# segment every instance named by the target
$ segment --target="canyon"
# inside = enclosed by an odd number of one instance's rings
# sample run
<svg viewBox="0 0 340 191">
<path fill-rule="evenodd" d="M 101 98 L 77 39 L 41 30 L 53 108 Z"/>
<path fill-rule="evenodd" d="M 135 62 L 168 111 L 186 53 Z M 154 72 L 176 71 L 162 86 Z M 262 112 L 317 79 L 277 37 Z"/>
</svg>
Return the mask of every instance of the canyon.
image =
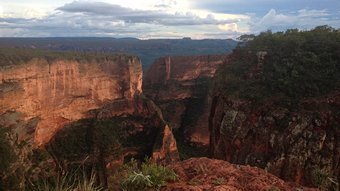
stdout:
<svg viewBox="0 0 340 191">
<path fill-rule="evenodd" d="M 238 167 L 222 161 L 211 159 L 192 159 L 177 163 L 179 159 L 176 142 L 171 130 L 183 131 L 182 136 L 187 136 L 189 141 L 207 146 L 209 139 L 208 119 L 209 115 L 209 99 L 207 85 L 212 79 L 219 66 L 227 61 L 228 56 L 224 55 L 197 56 L 191 57 L 166 57 L 158 59 L 149 71 L 145 80 L 145 94 L 156 101 L 160 108 L 152 101 L 143 95 L 142 84 L 143 77 L 140 60 L 136 57 L 127 55 L 102 55 L 87 59 L 78 59 L 73 55 L 64 59 L 60 55 L 52 59 L 41 56 L 32 57 L 27 61 L 16 64 L 11 63 L 2 67 L 1 72 L 0 97 L 1 108 L 0 123 L 2 127 L 12 129 L 19 135 L 19 139 L 32 141 L 35 148 L 39 150 L 44 149 L 52 156 L 54 163 L 49 160 L 41 162 L 36 168 L 35 177 L 48 174 L 47 168 L 58 168 L 63 171 L 72 169 L 75 164 L 89 166 L 94 165 L 101 185 L 108 185 L 108 178 L 118 167 L 131 158 L 142 159 L 145 155 L 149 155 L 156 162 L 170 165 L 180 177 L 179 182 L 171 183 L 161 190 L 188 190 L 192 189 L 203 190 L 209 188 L 216 190 L 233 190 L 258 188 L 264 190 L 277 187 L 288 190 L 295 187 L 263 171 L 249 167 Z M 191 122 L 198 118 L 199 123 L 188 123 L 184 113 L 198 109 L 191 103 L 199 103 L 200 110 L 192 118 Z M 240 181 L 254 175 L 263 177 L 254 183 L 246 185 Z M 218 176 L 238 178 L 234 180 L 228 178 L 219 183 L 212 184 Z M 174 102 L 178 102 L 174 111 L 170 112 L 169 108 Z M 199 186 L 192 183 L 193 179 L 202 181 Z M 192 175 L 191 171 L 197 171 L 198 175 Z M 199 101 L 189 103 L 190 99 Z M 220 169 L 216 175 L 216 167 Z M 163 119 L 162 111 L 166 114 Z M 161 87 L 165 89 L 158 89 L 154 87 Z"/>
<path fill-rule="evenodd" d="M 148 96 L 161 106 L 166 120 L 174 127 L 178 140 L 185 139 L 190 142 L 209 146 L 209 152 L 206 156 L 227 161 L 234 164 L 255 166 L 264 169 L 288 182 L 320 188 L 324 190 L 338 190 L 340 179 L 340 144 L 339 140 L 340 112 L 340 101 L 339 64 L 332 61 L 340 59 L 338 53 L 328 49 L 335 42 L 328 37 L 338 38 L 337 33 L 331 30 L 316 30 L 297 33 L 275 34 L 265 33 L 244 45 L 237 47 L 229 56 L 185 57 L 165 57 L 158 60 L 150 68 L 146 76 L 146 81 L 143 88 Z M 301 38 L 297 46 L 291 47 L 295 42 L 293 38 Z M 320 47 L 316 42 L 321 42 L 325 44 Z"/>
<path fill-rule="evenodd" d="M 162 109 L 165 119 L 179 136 L 192 143 L 207 147 L 209 143 L 209 137 L 208 120 L 210 103 L 209 94 L 209 87 L 216 71 L 223 63 L 225 63 L 228 57 L 227 55 L 207 55 L 203 56 L 170 56 L 159 58 L 150 67 L 146 74 L 143 89 L 146 96 L 150 97 Z"/>
<path fill-rule="evenodd" d="M 68 132 L 80 126 L 88 128 L 76 130 L 79 134 L 73 135 L 75 144 L 83 139 L 80 135 L 91 129 L 95 132 L 94 124 L 106 121 L 118 121 L 125 124 L 124 136 L 135 139 L 145 134 L 149 135 L 144 144 L 130 144 L 126 152 L 137 156 L 146 154 L 158 161 L 167 160 L 167 161 L 178 160 L 176 144 L 170 128 L 164 121 L 160 112 L 156 105 L 142 95 L 142 66 L 138 57 L 126 55 L 102 55 L 80 60 L 71 53 L 61 53 L 57 57 L 51 58 L 44 56 L 29 56 L 27 61 L 14 64 L 9 62 L 8 65 L 3 65 L 0 74 L 1 81 L 0 86 L 0 106 L 0 122 L 1 126 L 12 129 L 19 135 L 19 139 L 33 141 L 34 147 L 40 147 L 49 146 L 57 157 L 62 156 L 61 149 L 65 146 L 65 153 L 74 152 L 69 150 L 73 142 L 65 140 L 70 138 Z M 36 53 L 33 51 L 27 50 L 22 56 Z M 128 147 L 119 142 L 114 147 Z M 20 53 L 15 55 L 20 58 Z M 57 149 L 55 145 L 61 145 Z M 86 54 L 81 57 L 86 58 Z M 81 157 L 76 159 L 81 160 Z"/>
<path fill-rule="evenodd" d="M 247 44 L 237 48 L 229 55 L 181 56 L 167 56 L 157 59 L 143 77 L 141 62 L 136 56 L 126 55 L 60 53 L 50 56 L 26 56 L 17 60 L 7 57 L 10 62 L 1 67 L 0 102 L 0 126 L 13 129 L 21 138 L 33 140 L 35 148 L 45 149 L 56 161 L 56 166 L 64 170 L 72 169 L 72 165 L 79 164 L 94 165 L 101 185 L 108 185 L 107 178 L 120 166 L 133 158 L 140 160 L 147 156 L 159 164 L 167 165 L 178 174 L 178 181 L 168 183 L 162 190 L 319 190 L 302 187 L 317 187 L 323 190 L 337 190 L 339 179 L 340 144 L 339 139 L 340 114 L 339 69 L 333 60 L 340 59 L 338 54 L 330 52 L 326 49 L 320 51 L 319 46 L 300 45 L 301 49 L 288 49 L 286 45 L 297 41 L 286 41 L 290 34 L 297 38 L 295 33 L 284 34 L 263 34 Z M 184 143 L 207 148 L 209 152 L 204 155 L 212 158 L 195 158 L 179 161 Z M 318 39 L 319 32 L 313 35 L 305 34 L 306 38 Z M 267 38 L 274 38 L 278 43 L 274 45 Z M 299 43 L 314 42 L 308 39 Z M 323 59 L 326 53 L 330 59 Z"/>
</svg>

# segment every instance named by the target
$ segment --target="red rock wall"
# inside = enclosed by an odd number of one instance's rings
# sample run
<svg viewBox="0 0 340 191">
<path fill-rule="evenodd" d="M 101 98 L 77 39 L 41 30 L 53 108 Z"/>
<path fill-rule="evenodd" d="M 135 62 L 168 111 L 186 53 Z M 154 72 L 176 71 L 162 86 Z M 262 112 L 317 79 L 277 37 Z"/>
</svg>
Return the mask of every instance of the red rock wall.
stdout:
<svg viewBox="0 0 340 191">
<path fill-rule="evenodd" d="M 35 136 L 35 140 L 37 144 L 43 144 L 47 142 L 59 128 L 61 128 L 66 124 L 86 117 L 88 111 L 102 107 L 107 103 L 122 100 L 132 100 L 135 95 L 142 93 L 142 69 L 139 59 L 136 57 L 117 56 L 117 60 L 108 60 L 98 63 L 94 61 L 82 63 L 75 61 L 56 60 L 50 63 L 42 59 L 33 59 L 23 65 L 2 69 L 0 73 L 0 87 L 15 85 L 15 88 L 9 89 L 1 92 L 0 109 L 0 115 L 10 110 L 23 113 L 25 122 L 38 116 L 39 122 L 36 127 Z M 133 109 L 123 108 L 123 112 L 133 112 Z"/>
<path fill-rule="evenodd" d="M 115 117 L 119 117 L 134 125 L 136 132 L 143 131 L 153 135 L 157 135 L 157 140 L 153 137 L 149 137 L 148 144 L 153 146 L 149 146 L 148 150 L 152 151 L 151 155 L 154 160 L 161 161 L 170 162 L 178 159 L 176 141 L 173 136 L 171 130 L 164 122 L 162 114 L 154 103 L 150 100 L 143 98 L 142 91 L 142 69 L 140 61 L 137 57 L 123 55 L 111 56 L 111 60 L 107 59 L 96 61 L 94 57 L 92 61 L 82 61 L 57 59 L 49 62 L 47 60 L 34 58 L 23 64 L 1 68 L 0 75 L 1 79 L 0 84 L 0 126 L 13 128 L 21 136 L 33 134 L 36 145 L 44 145 L 48 142 L 62 129 L 68 125 L 83 119 L 91 118 L 96 120 L 109 119 Z M 143 123 L 139 124 L 132 122 L 140 118 L 149 121 L 149 127 L 143 127 Z M 141 155 L 151 153 L 138 153 Z M 58 138 L 62 140 L 62 136 Z"/>
<path fill-rule="evenodd" d="M 214 76 L 216 70 L 223 62 L 227 57 L 226 55 L 208 55 L 204 56 L 171 56 L 159 58 L 150 68 L 146 74 L 145 81 L 145 85 L 160 84 L 165 84 L 168 80 L 173 80 L 181 82 L 194 80 L 195 79 L 204 77 L 208 77 L 210 78 Z"/>
</svg>

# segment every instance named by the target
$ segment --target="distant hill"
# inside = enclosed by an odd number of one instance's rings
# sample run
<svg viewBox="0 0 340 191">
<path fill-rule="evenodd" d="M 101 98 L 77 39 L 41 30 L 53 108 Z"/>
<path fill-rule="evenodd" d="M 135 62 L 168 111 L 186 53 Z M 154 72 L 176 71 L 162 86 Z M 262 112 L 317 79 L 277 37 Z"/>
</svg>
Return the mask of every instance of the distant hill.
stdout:
<svg viewBox="0 0 340 191">
<path fill-rule="evenodd" d="M 229 39 L 215 39 L 193 40 L 189 38 L 177 39 L 161 39 L 141 40 L 134 38 L 120 38 L 122 39 L 110 38 L 84 37 L 71 37 L 61 38 L 0 38 L 0 47 L 23 47 L 67 51 L 90 51 L 101 52 L 124 53 L 134 54 L 140 57 L 143 64 L 143 68 L 148 68 L 153 62 L 156 59 L 163 56 L 172 55 L 184 56 L 185 55 L 197 55 L 220 54 L 229 53 L 236 47 L 237 43 L 236 41 Z"/>
</svg>

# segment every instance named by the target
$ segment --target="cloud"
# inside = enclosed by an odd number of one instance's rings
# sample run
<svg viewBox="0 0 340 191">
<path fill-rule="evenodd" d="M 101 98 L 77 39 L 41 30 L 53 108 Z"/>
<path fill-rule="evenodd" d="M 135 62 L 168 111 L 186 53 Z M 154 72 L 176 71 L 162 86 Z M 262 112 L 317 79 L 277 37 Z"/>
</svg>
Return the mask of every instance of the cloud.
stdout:
<svg viewBox="0 0 340 191">
<path fill-rule="evenodd" d="M 65 5 L 56 9 L 65 12 L 78 13 L 76 12 L 89 13 L 100 15 L 121 15 L 128 14 L 133 12 L 133 9 L 127 8 L 125 8 L 119 5 L 111 4 L 103 2 L 97 2 L 77 1 L 73 1 L 75 2 L 65 4 Z"/>
<path fill-rule="evenodd" d="M 301 17 L 323 17 L 331 15 L 327 12 L 327 10 L 326 9 L 320 10 L 314 10 L 302 9 L 298 11 L 298 16 Z"/>
<path fill-rule="evenodd" d="M 261 18 L 253 18 L 249 23 L 251 33 L 256 33 L 267 30 L 279 31 L 283 31 L 290 28 L 306 29 L 310 29 L 320 25 L 329 25 L 335 27 L 340 27 L 340 20 L 336 17 L 340 14 L 331 15 L 327 10 L 318 10 L 312 9 L 314 10 L 303 9 L 299 10 L 295 13 L 287 14 L 277 12 L 275 9 L 271 9 Z"/>
<path fill-rule="evenodd" d="M 160 10 L 142 10 L 127 8 L 118 5 L 101 2 L 85 2 L 75 1 L 65 5 L 56 9 L 63 12 L 74 13 L 81 13 L 86 15 L 97 16 L 106 16 L 112 19 L 119 20 L 123 21 L 127 23 L 146 23 L 150 24 L 174 26 L 187 25 L 214 25 L 231 23 L 237 21 L 234 19 L 217 19 L 211 14 L 206 15 L 206 17 L 201 17 L 197 15 L 192 12 L 184 12 L 186 13 L 179 12 L 173 13 L 175 14 L 165 12 Z M 170 5 L 174 3 L 174 1 L 170 1 Z"/>
<path fill-rule="evenodd" d="M 0 17 L 0 36 L 9 36 L 24 37 L 28 36 L 39 37 L 58 36 L 56 37 L 69 36 L 103 36 L 149 38 L 160 37 L 180 37 L 194 35 L 193 31 L 196 30 L 202 32 L 219 31 L 218 25 L 222 26 L 234 23 L 238 21 L 238 16 L 232 17 L 228 16 L 222 17 L 218 14 L 188 11 L 184 12 L 169 12 L 164 8 L 145 10 L 134 9 L 114 4 L 101 2 L 79 1 L 75 1 L 57 8 L 52 12 L 40 18 L 34 18 Z M 176 5 L 176 1 L 171 0 L 169 1 L 163 1 L 162 3 L 169 6 Z"/>
<path fill-rule="evenodd" d="M 235 23 L 230 23 L 232 24 L 219 25 L 218 28 L 225 31 L 238 31 L 238 25 Z"/>
<path fill-rule="evenodd" d="M 328 0 L 320 5 L 321 0 L 304 0 L 298 1 L 294 0 L 256 0 L 252 1 L 246 0 L 216 0 L 212 1 L 204 0 L 200 1 L 194 0 L 148 0 L 135 2 L 131 0 L 103 0 L 104 2 L 95 2 L 91 0 L 74 1 L 65 4 L 59 3 L 48 11 L 38 6 L 28 8 L 22 5 L 20 9 L 11 8 L 5 5 L 0 5 L 0 36 L 25 36 L 44 37 L 55 36 L 59 37 L 72 36 L 103 36 L 149 38 L 180 38 L 186 36 L 194 38 L 235 38 L 244 33 L 257 33 L 270 29 L 274 31 L 282 31 L 290 28 L 309 29 L 319 25 L 329 25 L 336 28 L 340 27 L 340 11 L 324 6 L 331 2 L 335 3 L 335 0 Z M 320 3 L 316 8 L 316 2 Z M 106 2 L 116 2 L 116 4 Z M 61 0 L 65 2 L 69 0 Z"/>
<path fill-rule="evenodd" d="M 156 4 L 155 7 L 160 8 L 170 8 L 176 5 L 177 5 L 177 1 L 175 0 L 162 0 L 162 3 L 160 4 Z"/>
<path fill-rule="evenodd" d="M 273 9 L 277 10 L 294 11 L 304 9 L 326 9 L 330 11 L 335 12 L 339 10 L 340 4 L 340 0 L 250 0 L 212 0 L 214 1 L 208 0 L 199 0 L 201 1 L 193 0 L 187 0 L 191 2 L 192 6 L 196 8 L 205 9 L 213 12 L 228 13 L 238 14 L 247 12 L 251 13 L 255 13 L 259 16 L 263 16 L 268 10 Z"/>
</svg>

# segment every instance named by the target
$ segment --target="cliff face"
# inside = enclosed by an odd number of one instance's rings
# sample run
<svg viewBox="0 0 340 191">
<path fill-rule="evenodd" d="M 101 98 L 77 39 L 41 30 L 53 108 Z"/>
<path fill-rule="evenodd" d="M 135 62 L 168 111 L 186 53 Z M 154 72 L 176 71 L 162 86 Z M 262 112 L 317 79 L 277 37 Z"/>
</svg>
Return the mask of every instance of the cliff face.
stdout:
<svg viewBox="0 0 340 191">
<path fill-rule="evenodd" d="M 267 169 L 269 172 L 286 180 L 295 182 L 298 184 L 311 184 L 313 179 L 319 173 L 324 174 L 330 178 L 339 177 L 340 144 L 339 139 L 340 132 L 338 128 L 340 124 L 339 114 L 335 112 L 340 110 L 340 94 L 336 93 L 326 97 L 314 100 L 306 100 L 304 104 L 309 106 L 318 108 L 322 107 L 329 108 L 333 108 L 336 110 L 326 109 L 322 111 L 308 110 L 290 111 L 287 107 L 278 106 L 278 100 L 269 100 L 266 104 L 251 110 L 250 104 L 244 101 L 231 99 L 227 97 L 219 96 L 214 97 L 210 120 L 211 137 L 210 148 L 213 156 L 238 164 L 247 164 Z"/>
<path fill-rule="evenodd" d="M 268 75 L 273 70 L 268 70 L 271 64 L 271 58 L 262 53 L 257 55 L 248 51 L 241 53 L 235 52 L 232 56 L 231 62 L 221 70 L 217 76 L 212 97 L 212 105 L 209 119 L 210 139 L 210 148 L 211 156 L 238 164 L 247 164 L 263 168 L 269 172 L 287 181 L 305 185 L 324 187 L 324 190 L 336 185 L 331 182 L 339 182 L 340 141 L 340 117 L 340 93 L 336 89 L 318 96 L 302 97 L 295 97 L 288 94 L 292 92 L 283 88 L 277 93 L 272 93 L 265 87 L 278 88 L 271 85 L 272 81 L 266 79 L 272 76 L 277 77 L 278 75 Z M 234 71 L 242 67 L 241 75 L 237 76 Z M 295 80 L 295 84 L 304 82 Z M 246 63 L 242 66 L 236 64 Z M 287 85 L 287 89 L 292 87 Z"/>
<path fill-rule="evenodd" d="M 55 58 L 51 60 L 42 57 L 32 58 L 25 62 L 18 65 L 8 65 L 1 68 L 0 79 L 0 124 L 5 127 L 12 127 L 21 136 L 34 135 L 34 140 L 37 145 L 44 145 L 53 138 L 52 143 L 61 139 L 59 135 L 54 138 L 58 132 L 66 127 L 76 126 L 83 123 L 95 132 L 95 126 L 102 121 L 125 121 L 128 125 L 125 136 L 134 139 L 133 133 L 129 134 L 127 129 L 133 132 L 139 132 L 145 134 L 148 139 L 148 150 L 138 150 L 137 154 L 155 155 L 155 160 L 176 160 L 177 147 L 172 133 L 163 121 L 162 115 L 152 101 L 142 98 L 142 69 L 140 61 L 137 57 L 125 55 L 112 56 L 98 59 L 95 57 L 85 60 Z M 144 128 L 143 119 L 150 120 L 149 128 Z M 114 130 L 106 132 L 108 136 L 118 136 Z M 68 129 L 60 133 L 67 138 Z M 68 145 L 68 140 L 63 144 Z"/>
<path fill-rule="evenodd" d="M 209 56 L 181 56 L 176 57 L 170 56 L 161 58 L 155 61 L 146 74 L 144 86 L 143 88 L 146 95 L 153 99 L 161 108 L 165 118 L 177 132 L 184 133 L 187 140 L 206 145 L 209 143 L 209 134 L 207 121 L 208 121 L 209 112 L 208 87 L 211 79 L 214 75 L 216 70 L 224 61 L 228 57 L 225 55 L 211 55 Z"/>
<path fill-rule="evenodd" d="M 23 114 L 26 121 L 37 117 L 39 121 L 35 131 L 35 141 L 39 144 L 44 144 L 53 136 L 55 132 L 66 124 L 87 117 L 87 111 L 102 107 L 107 103 L 117 100 L 132 100 L 133 96 L 142 92 L 141 88 L 142 82 L 142 70 L 138 58 L 132 57 L 121 56 L 114 60 L 109 60 L 99 63 L 92 61 L 81 63 L 74 61 L 56 60 L 50 63 L 43 59 L 33 59 L 23 65 L 16 66 L 1 70 L 0 79 L 1 77 L 0 87 L 2 87 L 0 105 L 1 105 L 0 112 L 2 114 L 10 110 L 14 110 Z M 124 109 L 116 112 L 126 112 L 130 113 L 134 110 L 128 111 Z"/>
</svg>

